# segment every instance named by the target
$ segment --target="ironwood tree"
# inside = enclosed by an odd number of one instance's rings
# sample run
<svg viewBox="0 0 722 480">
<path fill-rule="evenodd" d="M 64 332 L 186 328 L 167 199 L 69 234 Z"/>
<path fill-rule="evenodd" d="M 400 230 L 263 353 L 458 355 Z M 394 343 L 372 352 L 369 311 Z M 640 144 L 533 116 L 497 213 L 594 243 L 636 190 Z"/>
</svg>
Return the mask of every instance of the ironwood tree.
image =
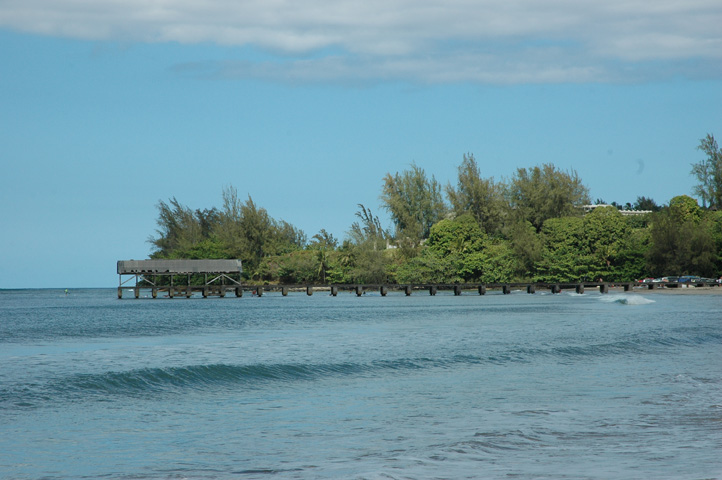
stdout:
<svg viewBox="0 0 722 480">
<path fill-rule="evenodd" d="M 459 216 L 470 213 L 487 234 L 496 234 L 502 229 L 505 213 L 504 188 L 503 184 L 496 183 L 493 178 L 482 178 L 479 167 L 473 155 L 464 155 L 461 164 L 458 168 L 458 178 L 456 187 L 448 184 L 445 190 L 455 216 Z"/>
<path fill-rule="evenodd" d="M 722 208 L 722 152 L 712 134 L 707 134 L 705 138 L 701 139 L 697 149 L 705 153 L 706 157 L 696 163 L 693 163 L 691 172 L 695 177 L 699 183 L 694 187 L 693 192 L 702 201 L 703 207 L 708 207 L 717 209 Z"/>
<path fill-rule="evenodd" d="M 507 187 L 507 192 L 509 203 L 515 215 L 530 222 L 539 232 L 545 221 L 552 218 L 559 218 L 569 216 L 581 216 L 582 211 L 579 207 L 590 202 L 589 191 L 580 178 L 575 170 L 567 172 L 559 170 L 552 164 L 546 164 L 528 169 L 519 167 Z"/>
<path fill-rule="evenodd" d="M 422 240 L 428 238 L 432 225 L 443 219 L 447 211 L 447 207 L 443 200 L 441 186 L 433 176 L 429 179 L 426 175 L 424 170 L 412 163 L 411 169 L 394 175 L 388 174 L 384 178 L 381 197 L 384 207 L 389 213 L 396 228 L 395 239 L 401 244 L 408 243 L 413 247 L 418 246 Z"/>
</svg>

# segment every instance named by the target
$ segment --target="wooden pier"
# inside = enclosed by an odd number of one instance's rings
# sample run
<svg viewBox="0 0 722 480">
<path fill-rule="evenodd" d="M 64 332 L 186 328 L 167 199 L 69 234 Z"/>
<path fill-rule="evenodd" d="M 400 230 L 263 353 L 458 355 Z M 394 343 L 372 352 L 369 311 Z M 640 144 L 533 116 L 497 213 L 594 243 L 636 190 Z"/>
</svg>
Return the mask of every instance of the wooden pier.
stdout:
<svg viewBox="0 0 722 480">
<path fill-rule="evenodd" d="M 135 298 L 139 298 L 142 290 L 150 291 L 152 298 L 156 298 L 159 294 L 173 298 L 177 296 L 191 297 L 195 292 L 200 292 L 204 297 L 213 296 L 225 297 L 228 291 L 233 291 L 239 298 L 243 293 L 241 281 L 242 267 L 242 260 L 128 260 L 117 262 L 117 271 L 119 275 L 118 298 L 122 298 L 124 289 L 132 290 Z"/>
<path fill-rule="evenodd" d="M 504 294 L 509 294 L 514 290 L 520 290 L 530 294 L 545 290 L 557 295 L 565 290 L 582 294 L 589 290 L 596 290 L 603 294 L 608 293 L 611 287 L 621 287 L 627 293 L 636 285 L 647 289 L 710 286 L 720 284 L 714 283 L 646 283 L 640 284 L 632 282 L 567 282 L 429 284 L 329 284 L 325 285 L 309 284 L 245 284 L 241 282 L 242 265 L 240 260 L 132 260 L 118 262 L 117 270 L 119 275 L 118 298 L 123 298 L 123 290 L 131 291 L 135 298 L 141 298 L 141 292 L 149 292 L 151 298 L 164 297 L 191 297 L 199 293 L 205 298 L 210 296 L 223 297 L 229 294 L 241 297 L 246 292 L 260 297 L 267 292 L 279 292 L 285 297 L 291 292 L 301 292 L 309 296 L 321 291 L 337 296 L 341 292 L 349 292 L 358 296 L 377 291 L 382 297 L 393 291 L 402 292 L 407 296 L 426 292 L 432 296 L 441 291 L 449 291 L 458 296 L 462 293 L 484 295 L 489 291 L 499 291 Z"/>
<path fill-rule="evenodd" d="M 433 296 L 442 291 L 452 292 L 456 296 L 464 294 L 481 295 L 494 291 L 509 295 L 513 291 L 522 291 L 528 294 L 534 294 L 539 291 L 548 291 L 553 294 L 558 294 L 564 291 L 573 291 L 578 294 L 583 294 L 587 291 L 597 291 L 603 294 L 609 293 L 610 288 L 622 288 L 624 292 L 629 292 L 636 286 L 651 290 L 662 286 L 658 284 L 640 284 L 633 282 L 568 282 L 550 283 L 546 282 L 528 283 L 515 283 L 475 283 L 453 284 L 344 284 L 314 285 L 295 284 L 289 285 L 265 284 L 261 285 L 247 284 L 241 287 L 241 291 L 246 291 L 261 297 L 266 292 L 279 292 L 286 297 L 290 292 L 303 293 L 310 296 L 317 292 L 321 292 L 336 296 L 341 292 L 347 292 L 360 296 L 369 293 L 377 293 L 384 297 L 394 291 L 403 293 L 407 296 L 414 294 L 427 294 Z M 714 284 L 666 284 L 664 288 L 674 288 L 680 286 L 709 286 Z"/>
</svg>

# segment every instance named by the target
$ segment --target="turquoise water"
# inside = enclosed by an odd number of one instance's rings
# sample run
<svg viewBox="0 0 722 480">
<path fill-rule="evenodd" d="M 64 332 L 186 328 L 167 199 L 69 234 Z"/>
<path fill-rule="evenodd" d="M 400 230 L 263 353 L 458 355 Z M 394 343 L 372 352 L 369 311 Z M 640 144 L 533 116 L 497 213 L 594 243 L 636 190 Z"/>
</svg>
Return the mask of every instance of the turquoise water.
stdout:
<svg viewBox="0 0 722 480">
<path fill-rule="evenodd" d="M 62 292 L 58 290 L 0 291 L 0 479 L 108 478 L 113 479 L 399 479 L 466 478 L 511 479 L 722 479 L 722 295 L 584 294 L 446 295 L 413 294 L 315 296 L 267 294 L 262 297 L 117 300 L 115 289 Z"/>
</svg>

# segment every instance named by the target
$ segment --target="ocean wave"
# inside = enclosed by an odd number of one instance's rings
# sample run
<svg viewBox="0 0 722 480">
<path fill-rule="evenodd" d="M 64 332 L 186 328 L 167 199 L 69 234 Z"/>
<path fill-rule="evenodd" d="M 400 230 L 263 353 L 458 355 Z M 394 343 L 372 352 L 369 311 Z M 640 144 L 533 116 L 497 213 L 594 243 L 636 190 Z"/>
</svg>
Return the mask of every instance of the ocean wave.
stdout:
<svg viewBox="0 0 722 480">
<path fill-rule="evenodd" d="M 147 368 L 124 371 L 111 371 L 94 374 L 78 374 L 52 379 L 44 384 L 38 383 L 0 387 L 0 410 L 7 406 L 19 408 L 31 408 L 48 401 L 85 401 L 95 399 L 111 399 L 117 397 L 152 397 L 157 395 L 228 388 L 262 388 L 270 383 L 287 384 L 336 376 L 358 376 L 387 371 L 407 371 L 424 368 L 434 360 L 421 358 L 414 360 L 404 359 L 372 362 L 368 364 L 356 363 L 302 364 L 265 364 L 243 365 L 218 364 Z"/>
<path fill-rule="evenodd" d="M 424 357 L 376 360 L 367 362 L 253 364 L 249 365 L 215 364 L 146 368 L 123 371 L 110 371 L 93 374 L 77 374 L 51 378 L 46 381 L 0 386 L 0 410 L 32 408 L 57 401 L 79 402 L 96 400 L 105 401 L 126 397 L 153 397 L 166 394 L 172 395 L 199 391 L 203 392 L 224 389 L 262 389 L 271 385 L 290 386 L 294 384 L 340 377 L 369 377 L 406 375 L 415 371 L 463 368 L 477 366 L 501 366 L 550 360 L 565 364 L 605 357 L 625 355 L 663 354 L 671 349 L 710 343 L 720 343 L 722 335 L 716 332 L 694 330 L 638 335 L 614 342 L 536 347 L 532 346 L 498 347 L 482 353 L 470 353 Z"/>
<path fill-rule="evenodd" d="M 216 386 L 237 385 L 251 386 L 255 384 L 271 382 L 285 382 L 312 379 L 327 375 L 361 373 L 361 366 L 350 363 L 323 365 L 283 364 L 232 365 L 224 364 L 200 365 L 159 368 L 150 368 L 120 372 L 108 372 L 100 374 L 77 376 L 67 384 L 68 388 L 86 392 L 109 393 L 138 393 L 172 391 L 182 389 L 205 389 Z"/>
<path fill-rule="evenodd" d="M 601 302 L 608 303 L 615 303 L 625 305 L 645 305 L 655 303 L 655 301 L 640 295 L 632 294 L 612 294 L 599 297 Z"/>
</svg>

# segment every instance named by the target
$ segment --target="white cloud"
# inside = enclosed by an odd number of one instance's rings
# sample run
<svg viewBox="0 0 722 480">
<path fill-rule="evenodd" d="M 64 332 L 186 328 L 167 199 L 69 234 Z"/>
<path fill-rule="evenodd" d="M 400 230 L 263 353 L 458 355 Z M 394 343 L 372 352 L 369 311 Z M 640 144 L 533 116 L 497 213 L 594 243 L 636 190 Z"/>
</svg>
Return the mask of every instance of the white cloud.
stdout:
<svg viewBox="0 0 722 480">
<path fill-rule="evenodd" d="M 670 75 L 722 77 L 722 4 L 717 0 L 612 0 L 600 1 L 565 0 L 341 0 L 0 0 L 0 26 L 31 33 L 95 40 L 196 43 L 209 42 L 234 46 L 251 46 L 279 56 L 272 63 L 220 63 L 211 68 L 218 75 L 265 77 L 293 81 L 344 81 L 396 79 L 430 82 L 550 82 L 633 81 Z"/>
</svg>

